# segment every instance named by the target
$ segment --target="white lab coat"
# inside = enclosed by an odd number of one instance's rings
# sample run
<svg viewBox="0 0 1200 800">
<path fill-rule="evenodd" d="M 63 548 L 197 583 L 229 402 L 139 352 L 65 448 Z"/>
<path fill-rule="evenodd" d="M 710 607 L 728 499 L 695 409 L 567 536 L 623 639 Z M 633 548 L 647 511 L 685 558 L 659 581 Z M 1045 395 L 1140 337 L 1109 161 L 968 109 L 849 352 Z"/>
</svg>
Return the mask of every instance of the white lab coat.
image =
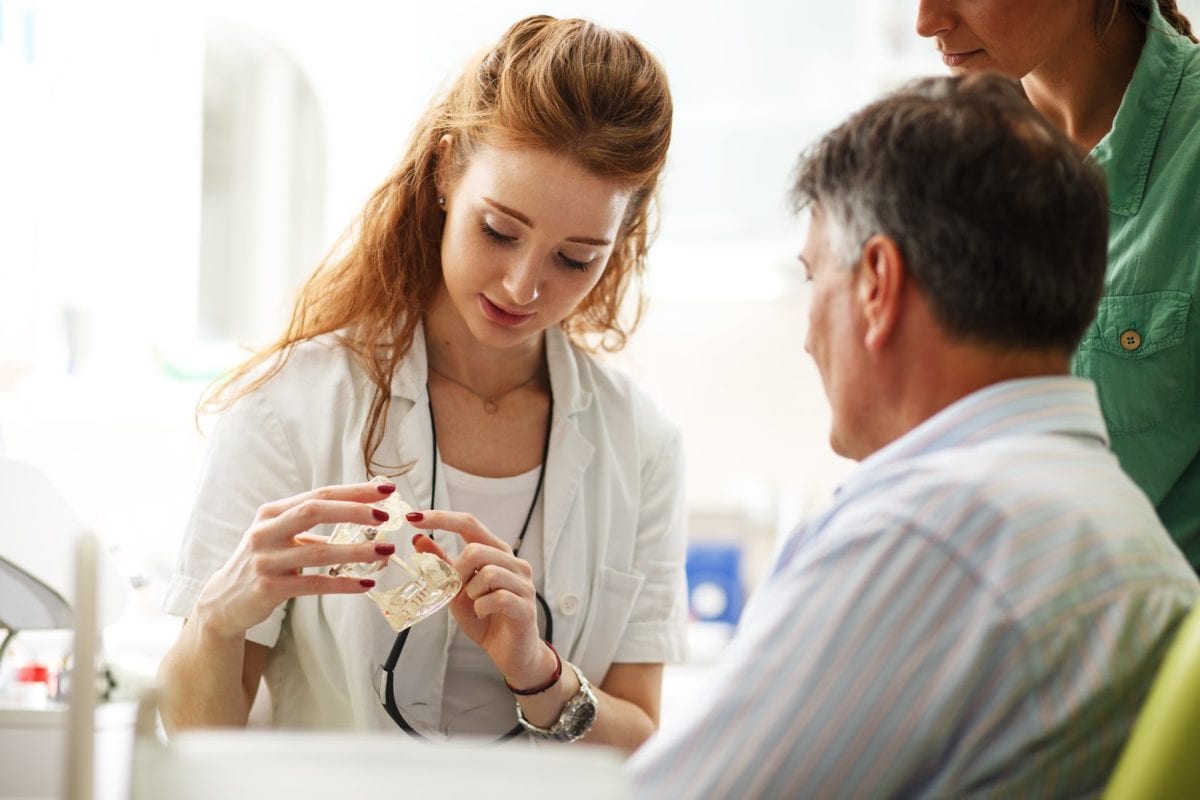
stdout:
<svg viewBox="0 0 1200 800">
<path fill-rule="evenodd" d="M 560 328 L 546 331 L 546 349 L 554 406 L 544 500 L 543 594 L 553 614 L 555 648 L 599 685 L 612 663 L 675 662 L 685 659 L 686 620 L 684 475 L 680 434 L 647 397 L 620 373 L 602 366 L 572 346 Z M 188 616 L 205 580 L 230 556 L 261 504 L 321 486 L 365 480 L 360 441 L 374 388 L 347 352 L 328 336 L 299 346 L 280 373 L 223 414 L 215 429 L 175 574 L 169 583 L 164 610 Z M 266 673 L 275 724 L 290 727 L 396 729 L 379 702 L 379 676 L 396 635 L 366 596 L 297 597 L 247 633 L 249 639 L 275 648 Z M 414 471 L 396 480 L 398 496 L 417 510 L 428 506 L 432 466 L 424 336 L 419 328 L 411 350 L 394 375 L 387 431 L 374 461 L 388 466 L 417 461 Z M 414 627 L 396 670 L 396 700 L 408 720 L 423 730 L 440 730 L 441 698 L 453 621 L 445 610 Z M 439 531 L 434 538 L 452 557 L 461 548 L 459 537 Z M 448 497 L 441 470 L 436 495 Z"/>
</svg>

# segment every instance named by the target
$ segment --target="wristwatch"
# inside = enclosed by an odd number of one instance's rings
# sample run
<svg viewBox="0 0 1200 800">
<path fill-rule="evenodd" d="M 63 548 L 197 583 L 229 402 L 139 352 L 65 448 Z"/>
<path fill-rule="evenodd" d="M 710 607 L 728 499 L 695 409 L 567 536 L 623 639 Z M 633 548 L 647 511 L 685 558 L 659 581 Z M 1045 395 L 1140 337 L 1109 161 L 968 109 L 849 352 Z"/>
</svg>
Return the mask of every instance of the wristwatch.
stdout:
<svg viewBox="0 0 1200 800">
<path fill-rule="evenodd" d="M 521 726 L 532 735 L 539 738 L 562 742 L 573 742 L 583 737 L 590 729 L 595 721 L 597 708 L 597 699 L 581 670 L 570 662 L 566 662 L 574 672 L 580 683 L 580 690 L 566 702 L 557 721 L 547 729 L 531 724 L 525 717 L 518 701 L 516 705 L 517 718 Z"/>
</svg>

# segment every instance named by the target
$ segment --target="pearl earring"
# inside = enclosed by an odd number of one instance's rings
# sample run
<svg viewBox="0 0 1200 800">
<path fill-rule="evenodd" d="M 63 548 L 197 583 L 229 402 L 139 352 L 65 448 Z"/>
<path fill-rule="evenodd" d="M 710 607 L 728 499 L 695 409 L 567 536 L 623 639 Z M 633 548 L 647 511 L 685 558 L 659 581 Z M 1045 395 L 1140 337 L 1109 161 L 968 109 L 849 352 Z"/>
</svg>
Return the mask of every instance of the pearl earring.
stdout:
<svg viewBox="0 0 1200 800">
<path fill-rule="evenodd" d="M 439 196 L 438 201 L 437 201 L 440 207 L 444 208 L 446 203 L 446 199 L 445 196 Z"/>
</svg>

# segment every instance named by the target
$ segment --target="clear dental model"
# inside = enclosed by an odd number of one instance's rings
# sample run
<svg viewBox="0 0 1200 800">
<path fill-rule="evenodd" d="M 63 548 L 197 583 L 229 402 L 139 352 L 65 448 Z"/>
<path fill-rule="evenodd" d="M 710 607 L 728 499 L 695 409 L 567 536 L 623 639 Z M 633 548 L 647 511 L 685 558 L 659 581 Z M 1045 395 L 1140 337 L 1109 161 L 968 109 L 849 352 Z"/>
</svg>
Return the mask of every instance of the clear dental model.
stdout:
<svg viewBox="0 0 1200 800">
<path fill-rule="evenodd" d="M 329 568 L 330 575 L 373 579 L 377 583 L 367 594 L 374 600 L 393 629 L 398 633 L 433 614 L 453 599 L 461 585 L 460 577 L 450 564 L 435 555 L 413 552 L 405 560 L 397 552 L 385 561 L 343 564 Z M 404 517 L 412 508 L 393 494 L 371 506 L 389 513 L 389 520 L 372 526 L 347 523 L 338 524 L 329 539 L 330 543 L 343 544 L 393 542 L 400 550 L 404 529 L 409 527 Z M 385 477 L 376 477 L 373 482 L 387 481 Z"/>
</svg>

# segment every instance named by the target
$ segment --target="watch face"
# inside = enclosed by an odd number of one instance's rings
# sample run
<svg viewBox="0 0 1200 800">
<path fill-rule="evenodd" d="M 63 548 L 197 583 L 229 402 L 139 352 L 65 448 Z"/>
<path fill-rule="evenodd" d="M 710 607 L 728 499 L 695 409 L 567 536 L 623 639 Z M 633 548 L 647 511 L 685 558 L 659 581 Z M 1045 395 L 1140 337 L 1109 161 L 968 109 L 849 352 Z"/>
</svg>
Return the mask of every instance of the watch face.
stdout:
<svg viewBox="0 0 1200 800">
<path fill-rule="evenodd" d="M 569 719 L 564 721 L 564 732 L 573 739 L 582 736 L 591 728 L 596 716 L 596 705 L 592 697 L 579 697 L 570 710 Z"/>
</svg>

